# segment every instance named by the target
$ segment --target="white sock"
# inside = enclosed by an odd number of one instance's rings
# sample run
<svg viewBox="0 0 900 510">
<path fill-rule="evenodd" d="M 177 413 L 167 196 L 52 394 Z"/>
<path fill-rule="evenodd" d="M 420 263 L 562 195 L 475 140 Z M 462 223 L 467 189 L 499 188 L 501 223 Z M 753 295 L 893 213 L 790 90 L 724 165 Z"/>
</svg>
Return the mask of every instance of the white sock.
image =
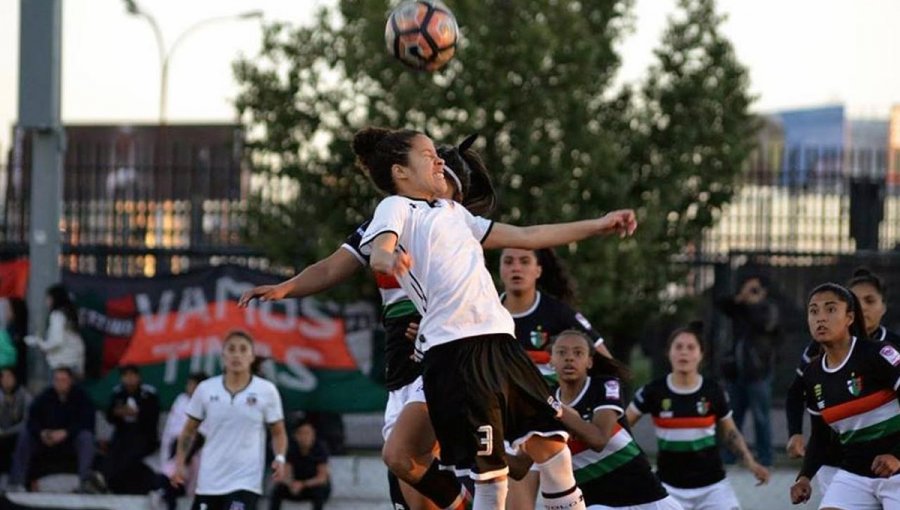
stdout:
<svg viewBox="0 0 900 510">
<path fill-rule="evenodd" d="M 576 486 L 569 447 L 564 447 L 559 453 L 542 463 L 536 464 L 540 473 L 540 489 L 545 502 L 545 509 L 550 510 L 585 510 L 585 504 L 580 489 Z"/>
<path fill-rule="evenodd" d="M 475 492 L 473 502 L 473 510 L 502 510 L 505 508 L 508 489 L 508 482 L 505 478 L 501 480 L 496 480 L 485 483 L 475 483 Z"/>
</svg>

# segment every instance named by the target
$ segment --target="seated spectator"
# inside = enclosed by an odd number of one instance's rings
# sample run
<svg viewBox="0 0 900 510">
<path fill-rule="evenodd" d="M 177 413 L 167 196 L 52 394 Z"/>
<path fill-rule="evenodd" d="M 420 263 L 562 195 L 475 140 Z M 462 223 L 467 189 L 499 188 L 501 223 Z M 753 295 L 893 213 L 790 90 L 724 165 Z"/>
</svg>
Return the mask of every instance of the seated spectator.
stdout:
<svg viewBox="0 0 900 510">
<path fill-rule="evenodd" d="M 177 441 L 187 419 L 186 409 L 189 401 L 199 383 L 206 379 L 207 375 L 201 372 L 196 372 L 189 375 L 185 386 L 185 392 L 178 395 L 170 408 L 163 430 L 160 449 L 161 483 L 161 496 L 164 501 L 168 510 L 174 510 L 177 506 L 177 497 L 186 493 L 184 486 L 174 487 L 168 479 L 174 474 L 176 465 L 175 456 Z M 195 468 L 188 471 L 195 472 Z"/>
<path fill-rule="evenodd" d="M 10 474 L 10 491 L 23 490 L 23 484 L 37 473 L 45 473 L 47 465 L 62 458 L 75 456 L 81 491 L 94 492 L 103 491 L 102 484 L 90 470 L 95 454 L 95 408 L 86 392 L 76 384 L 73 372 L 69 367 L 57 367 L 52 374 L 52 385 L 39 394 L 30 406 L 25 429 L 20 433 L 16 446 Z"/>
<path fill-rule="evenodd" d="M 106 413 L 107 420 L 114 428 L 105 460 L 103 473 L 110 491 L 119 494 L 146 494 L 157 486 L 156 475 L 142 460 L 157 449 L 158 441 L 158 427 L 160 407 L 155 387 L 143 383 L 139 369 L 136 365 L 125 365 L 120 368 L 120 384 L 114 388 Z"/>
<path fill-rule="evenodd" d="M 18 436 L 25 427 L 25 420 L 31 400 L 30 394 L 18 383 L 14 367 L 6 367 L 0 370 L 0 472 L 9 472 L 13 455 Z"/>
<path fill-rule="evenodd" d="M 76 307 L 69 297 L 68 293 L 63 285 L 54 285 L 47 290 L 47 305 L 50 312 L 48 320 L 48 326 L 45 338 L 29 335 L 25 337 L 25 342 L 29 345 L 37 347 L 44 352 L 48 364 L 51 369 L 55 369 L 59 367 L 68 367 L 79 380 L 84 375 L 85 357 L 85 346 L 78 330 L 78 317 Z"/>
<path fill-rule="evenodd" d="M 316 431 L 309 421 L 301 421 L 296 427 L 289 443 L 286 468 L 287 472 L 285 479 L 275 485 L 271 498 L 270 510 L 280 510 L 283 500 L 300 501 L 311 501 L 314 510 L 322 510 L 330 495 L 330 478 L 328 464 L 328 452 L 324 443 L 316 438 Z"/>
</svg>

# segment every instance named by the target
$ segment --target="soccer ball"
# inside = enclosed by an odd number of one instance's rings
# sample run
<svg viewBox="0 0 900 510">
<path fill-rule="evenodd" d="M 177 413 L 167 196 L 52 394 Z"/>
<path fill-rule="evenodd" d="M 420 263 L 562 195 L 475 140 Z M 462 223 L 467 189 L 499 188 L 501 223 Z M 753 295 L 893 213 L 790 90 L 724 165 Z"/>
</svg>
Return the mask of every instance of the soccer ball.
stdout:
<svg viewBox="0 0 900 510">
<path fill-rule="evenodd" d="M 454 16 L 448 8 L 437 0 L 415 0 L 403 2 L 393 9 L 386 23 L 385 38 L 388 51 L 407 66 L 420 70 L 435 71 L 444 66 L 454 55 L 459 36 L 459 30 Z"/>
</svg>

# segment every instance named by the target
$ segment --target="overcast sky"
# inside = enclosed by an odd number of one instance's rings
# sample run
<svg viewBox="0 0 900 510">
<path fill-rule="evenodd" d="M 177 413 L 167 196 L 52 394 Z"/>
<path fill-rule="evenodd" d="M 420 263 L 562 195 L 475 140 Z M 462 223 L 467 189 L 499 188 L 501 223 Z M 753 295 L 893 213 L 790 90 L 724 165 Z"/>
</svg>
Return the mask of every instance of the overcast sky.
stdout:
<svg viewBox="0 0 900 510">
<path fill-rule="evenodd" d="M 844 102 L 853 116 L 886 117 L 891 104 L 900 103 L 900 32 L 895 25 L 900 18 L 900 0 L 719 0 L 719 8 L 730 16 L 723 30 L 734 43 L 740 59 L 750 68 L 753 92 L 760 96 L 754 108 L 760 112 Z M 67 123 L 104 122 L 156 122 L 158 115 L 159 65 L 155 40 L 147 21 L 127 15 L 122 0 L 63 0 L 63 121 Z M 258 21 L 229 21 L 211 25 L 185 39 L 172 58 L 170 68 L 168 117 L 171 122 L 226 122 L 235 119 L 231 101 L 236 91 L 230 64 L 239 54 L 254 55 L 259 49 L 260 25 Z M 315 7 L 334 0 L 140 0 L 140 4 L 157 18 L 167 45 L 192 24 L 212 16 L 230 15 L 257 9 L 263 10 L 265 19 L 306 23 Z M 6 148 L 17 109 L 19 0 L 0 0 L 0 147 Z M 623 66 L 619 80 L 639 80 L 652 60 L 651 50 L 658 44 L 667 16 L 674 10 L 675 0 L 636 0 L 637 31 L 622 44 Z"/>
</svg>

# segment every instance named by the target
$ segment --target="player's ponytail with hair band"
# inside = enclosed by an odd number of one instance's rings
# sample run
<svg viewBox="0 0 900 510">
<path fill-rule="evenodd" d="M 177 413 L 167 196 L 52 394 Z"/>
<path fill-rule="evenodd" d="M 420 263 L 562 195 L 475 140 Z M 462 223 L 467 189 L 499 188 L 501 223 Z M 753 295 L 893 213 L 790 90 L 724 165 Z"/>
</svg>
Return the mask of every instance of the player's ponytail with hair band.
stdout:
<svg viewBox="0 0 900 510">
<path fill-rule="evenodd" d="M 849 328 L 850 335 L 859 339 L 867 339 L 868 335 L 865 328 L 862 306 L 856 296 L 847 288 L 832 282 L 828 282 L 815 287 L 810 293 L 806 303 L 809 303 L 814 296 L 826 292 L 831 292 L 835 294 L 839 300 L 847 304 L 848 310 L 854 313 L 854 319 Z"/>
<path fill-rule="evenodd" d="M 437 148 L 439 156 L 445 161 L 445 166 L 450 169 L 460 190 L 461 198 L 460 202 L 475 216 L 489 216 L 496 207 L 496 194 L 487 169 L 480 155 L 471 147 L 478 138 L 478 133 L 467 136 L 458 146 L 443 145 Z"/>
<path fill-rule="evenodd" d="M 357 164 L 370 178 L 379 190 L 388 194 L 396 194 L 396 186 L 392 177 L 392 165 L 397 164 L 404 166 L 408 166 L 408 156 L 411 146 L 411 140 L 422 133 L 412 130 L 392 130 L 375 127 L 366 127 L 355 134 L 352 143 L 353 150 L 357 157 Z"/>
</svg>

